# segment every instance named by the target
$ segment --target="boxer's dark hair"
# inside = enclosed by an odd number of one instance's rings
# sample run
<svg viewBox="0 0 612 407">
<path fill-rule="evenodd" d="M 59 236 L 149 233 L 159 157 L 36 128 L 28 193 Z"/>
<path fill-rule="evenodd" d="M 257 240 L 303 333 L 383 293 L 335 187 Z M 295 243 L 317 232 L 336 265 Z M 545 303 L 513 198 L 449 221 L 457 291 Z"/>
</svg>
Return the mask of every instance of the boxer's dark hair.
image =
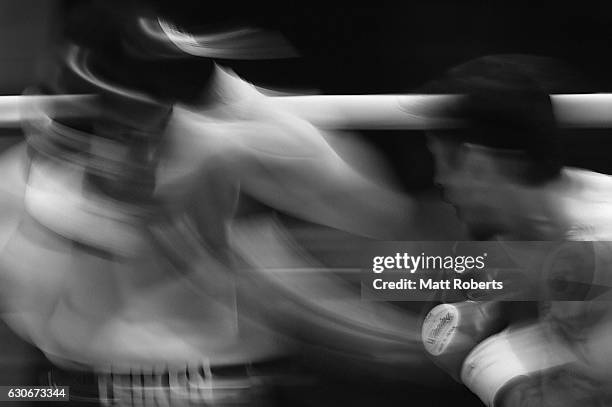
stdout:
<svg viewBox="0 0 612 407">
<path fill-rule="evenodd" d="M 170 103 L 180 102 L 187 103 L 197 103 L 213 75 L 214 63 L 211 58 L 195 57 L 185 54 L 181 57 L 161 57 L 153 52 L 149 56 L 147 47 L 139 47 L 137 52 L 132 52 L 139 42 L 146 41 L 139 37 L 145 35 L 139 30 L 135 29 L 140 17 L 156 11 L 154 2 L 139 0 L 127 0 L 119 2 L 112 2 L 105 0 L 78 0 L 66 3 L 65 36 L 69 42 L 89 51 L 91 63 L 96 72 L 110 82 L 146 94 L 159 101 Z M 172 3 L 167 1 L 160 3 Z"/>
<path fill-rule="evenodd" d="M 468 143 L 489 147 L 499 150 L 515 152 L 522 162 L 521 169 L 510 174 L 529 184 L 540 184 L 551 180 L 559 176 L 562 166 L 559 137 L 555 118 L 547 84 L 541 84 L 530 61 L 510 56 L 489 56 L 476 59 L 451 69 L 442 78 L 428 84 L 422 89 L 425 94 L 459 94 L 464 95 L 459 101 L 444 109 L 443 115 L 448 118 L 459 119 L 465 126 L 455 129 L 431 131 L 430 135 L 459 146 Z"/>
</svg>

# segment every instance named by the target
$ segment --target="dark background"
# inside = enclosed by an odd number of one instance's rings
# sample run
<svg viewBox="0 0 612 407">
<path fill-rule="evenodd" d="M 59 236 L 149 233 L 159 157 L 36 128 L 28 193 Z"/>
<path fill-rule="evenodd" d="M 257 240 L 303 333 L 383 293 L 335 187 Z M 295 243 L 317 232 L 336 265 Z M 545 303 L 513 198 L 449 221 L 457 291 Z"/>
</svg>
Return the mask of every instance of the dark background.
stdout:
<svg viewBox="0 0 612 407">
<path fill-rule="evenodd" d="M 612 7 L 605 2 L 573 2 L 569 3 L 477 1 L 426 0 L 393 2 L 377 1 L 348 6 L 333 2 L 249 2 L 245 4 L 228 1 L 177 0 L 168 3 L 174 8 L 182 7 L 203 25 L 215 26 L 243 22 L 281 31 L 299 51 L 303 58 L 291 60 L 232 63 L 238 71 L 251 80 L 265 85 L 315 87 L 326 93 L 351 93 L 408 92 L 451 66 L 482 55 L 496 53 L 526 53 L 557 57 L 567 61 L 586 74 L 600 91 L 612 91 L 610 47 L 612 40 Z M 31 80 L 36 71 L 36 62 L 43 57 L 54 32 L 61 23 L 61 9 L 75 3 L 84 3 L 88 0 L 3 0 L 0 4 L 0 90 L 4 93 L 17 92 Z M 107 0 L 105 4 L 124 4 L 124 0 Z"/>
</svg>

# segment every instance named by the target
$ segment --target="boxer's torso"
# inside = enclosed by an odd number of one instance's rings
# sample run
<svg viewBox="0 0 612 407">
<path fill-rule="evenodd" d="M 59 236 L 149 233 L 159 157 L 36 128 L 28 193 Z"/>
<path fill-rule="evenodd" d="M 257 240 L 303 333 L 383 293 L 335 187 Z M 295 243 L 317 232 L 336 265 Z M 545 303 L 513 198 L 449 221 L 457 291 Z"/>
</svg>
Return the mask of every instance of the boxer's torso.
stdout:
<svg viewBox="0 0 612 407">
<path fill-rule="evenodd" d="M 66 163 L 33 159 L 23 196 L 25 205 L 19 226 L 8 237 L 1 259 L 10 291 L 8 321 L 17 331 L 28 338 L 53 360 L 70 361 L 104 370 L 110 368 L 115 370 L 164 365 L 184 366 L 186 362 L 228 364 L 264 359 L 276 355 L 280 349 L 275 334 L 262 323 L 244 315 L 239 308 L 236 291 L 240 281 L 232 271 L 227 254 L 226 229 L 235 205 L 235 186 L 203 179 L 196 198 L 212 198 L 200 206 L 198 215 L 189 207 L 179 218 L 205 221 L 204 233 L 185 232 L 176 220 L 159 222 L 145 220 L 131 214 L 129 209 L 88 188 L 83 169 Z"/>
</svg>

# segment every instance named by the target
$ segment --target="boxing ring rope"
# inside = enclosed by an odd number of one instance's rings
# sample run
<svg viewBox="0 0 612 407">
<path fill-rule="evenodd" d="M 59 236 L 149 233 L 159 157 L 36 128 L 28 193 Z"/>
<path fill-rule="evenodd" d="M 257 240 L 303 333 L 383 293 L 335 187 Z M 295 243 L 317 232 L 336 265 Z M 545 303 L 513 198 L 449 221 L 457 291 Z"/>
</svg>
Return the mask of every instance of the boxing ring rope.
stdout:
<svg viewBox="0 0 612 407">
<path fill-rule="evenodd" d="M 354 129 L 419 130 L 461 126 L 459 122 L 444 118 L 439 114 L 440 108 L 460 97 L 456 95 L 427 95 L 405 94 L 403 95 L 322 95 L 265 97 L 266 102 L 281 109 L 295 114 L 307 120 L 316 126 L 328 129 Z M 19 128 L 22 119 L 27 119 L 27 109 L 21 108 L 33 102 L 49 111 L 54 117 L 69 118 L 83 117 L 84 112 L 96 110 L 88 108 L 95 99 L 94 95 L 20 96 L 0 96 L 0 128 Z M 567 94 L 551 96 L 556 117 L 561 127 L 601 128 L 612 128 L 612 94 Z"/>
<path fill-rule="evenodd" d="M 459 96 L 442 95 L 317 95 L 315 96 L 292 96 L 271 98 L 275 103 L 318 126 L 325 128 L 362 129 L 396 129 L 419 130 L 457 126 L 458 122 L 443 118 L 439 113 L 440 108 L 456 99 Z M 551 95 L 555 114 L 561 127 L 612 128 L 612 94 L 583 94 Z"/>
</svg>

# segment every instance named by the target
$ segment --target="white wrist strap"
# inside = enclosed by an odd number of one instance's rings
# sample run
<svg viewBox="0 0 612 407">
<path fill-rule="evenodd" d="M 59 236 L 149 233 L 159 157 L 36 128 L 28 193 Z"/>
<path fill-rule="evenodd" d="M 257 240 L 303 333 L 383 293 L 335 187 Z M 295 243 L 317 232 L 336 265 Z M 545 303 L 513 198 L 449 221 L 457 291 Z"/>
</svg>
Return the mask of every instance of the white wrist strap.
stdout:
<svg viewBox="0 0 612 407">
<path fill-rule="evenodd" d="M 464 384 L 472 391 L 488 406 L 492 406 L 499 390 L 512 379 L 522 376 L 528 376 L 533 373 L 576 361 L 576 358 L 567 347 L 547 336 L 542 325 L 534 324 L 514 330 L 508 329 L 487 339 L 474 348 L 464 361 L 461 372 L 461 378 Z"/>
</svg>

